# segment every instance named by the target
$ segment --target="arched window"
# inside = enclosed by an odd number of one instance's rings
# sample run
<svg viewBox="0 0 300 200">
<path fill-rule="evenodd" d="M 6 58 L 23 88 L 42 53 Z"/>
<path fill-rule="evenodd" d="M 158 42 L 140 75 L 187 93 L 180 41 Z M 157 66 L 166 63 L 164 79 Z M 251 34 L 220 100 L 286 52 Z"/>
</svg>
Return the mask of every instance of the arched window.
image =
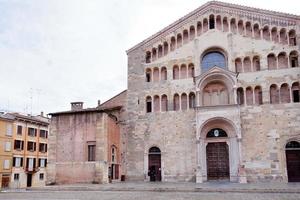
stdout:
<svg viewBox="0 0 300 200">
<path fill-rule="evenodd" d="M 247 58 L 244 58 L 243 64 L 244 70 L 244 72 L 251 72 L 252 71 L 251 68 L 251 61 L 249 57 L 245 57 Z"/>
<path fill-rule="evenodd" d="M 248 37 L 252 37 L 252 30 L 251 23 L 250 22 L 246 22 L 246 36 Z"/>
<path fill-rule="evenodd" d="M 149 51 L 147 51 L 146 54 L 145 60 L 146 58 L 146 63 L 150 63 L 151 61 L 151 52 Z"/>
<path fill-rule="evenodd" d="M 194 77 L 194 64 L 192 63 L 191 62 L 188 66 L 188 78 L 190 78 Z"/>
<path fill-rule="evenodd" d="M 152 51 L 152 61 L 155 61 L 157 58 L 157 52 L 156 48 L 153 48 Z"/>
<path fill-rule="evenodd" d="M 168 53 L 168 49 L 169 47 L 167 42 L 164 42 L 163 53 L 165 55 L 169 54 Z"/>
<path fill-rule="evenodd" d="M 151 96 L 147 96 L 146 99 L 146 112 L 148 113 L 152 112 L 152 100 Z"/>
<path fill-rule="evenodd" d="M 287 42 L 288 44 L 286 31 L 283 27 L 280 31 L 279 36 L 280 34 L 280 43 L 283 44 L 287 44 Z"/>
<path fill-rule="evenodd" d="M 178 65 L 174 65 L 173 68 L 173 79 L 175 80 L 179 79 L 179 69 Z"/>
<path fill-rule="evenodd" d="M 247 87 L 246 90 L 246 101 L 247 105 L 253 105 L 253 91 L 251 87 Z"/>
<path fill-rule="evenodd" d="M 293 102 L 300 102 L 300 91 L 299 82 L 294 82 L 292 85 L 292 89 L 291 87 L 293 98 Z"/>
<path fill-rule="evenodd" d="M 204 33 L 207 32 L 208 28 L 208 21 L 206 17 L 203 21 L 203 31 Z"/>
<path fill-rule="evenodd" d="M 238 25 L 238 30 L 239 34 L 243 35 L 244 33 L 244 28 L 243 21 L 241 20 L 239 20 Z"/>
<path fill-rule="evenodd" d="M 238 57 L 235 61 L 235 66 L 236 72 L 240 72 L 239 73 L 243 72 L 241 59 L 239 58 Z"/>
<path fill-rule="evenodd" d="M 178 94 L 174 94 L 173 103 L 173 109 L 174 111 L 178 111 L 180 109 L 179 96 Z"/>
<path fill-rule="evenodd" d="M 158 58 L 162 57 L 163 55 L 163 49 L 162 45 L 159 45 L 158 48 Z"/>
<path fill-rule="evenodd" d="M 154 98 L 154 112 L 159 112 L 160 110 L 160 99 L 158 95 L 155 95 Z"/>
<path fill-rule="evenodd" d="M 149 154 L 160 154 L 161 152 L 159 148 L 157 147 L 151 147 L 149 150 Z"/>
<path fill-rule="evenodd" d="M 296 46 L 297 45 L 296 40 L 296 35 L 295 30 L 290 30 L 289 33 L 289 44 L 292 46 Z"/>
<path fill-rule="evenodd" d="M 278 56 L 278 67 L 279 69 L 288 68 L 288 59 L 285 52 L 281 52 Z"/>
<path fill-rule="evenodd" d="M 185 79 L 187 76 L 187 68 L 185 64 L 182 64 L 180 68 L 180 79 Z"/>
<path fill-rule="evenodd" d="M 167 71 L 166 67 L 162 67 L 161 70 L 161 80 L 167 80 Z"/>
<path fill-rule="evenodd" d="M 277 43 L 279 42 L 279 36 L 278 38 L 277 28 L 275 27 L 273 27 L 271 31 L 272 38 L 272 42 L 273 41 Z"/>
<path fill-rule="evenodd" d="M 195 27 L 194 26 L 190 26 L 190 40 L 193 40 L 195 37 Z"/>
<path fill-rule="evenodd" d="M 229 28 L 228 23 L 227 17 L 224 17 L 223 20 L 223 30 L 224 32 L 228 32 L 229 30 L 228 26 Z"/>
<path fill-rule="evenodd" d="M 285 83 L 281 85 L 280 90 L 280 99 L 281 103 L 290 103 L 290 91 L 289 87 L 287 83 Z"/>
<path fill-rule="evenodd" d="M 234 18 L 230 20 L 230 25 L 231 31 L 232 33 L 236 33 L 237 31 L 236 21 Z"/>
<path fill-rule="evenodd" d="M 181 96 L 181 110 L 187 110 L 187 96 L 184 92 Z"/>
<path fill-rule="evenodd" d="M 184 30 L 183 33 L 183 43 L 185 44 L 189 41 L 188 30 Z"/>
<path fill-rule="evenodd" d="M 192 91 L 189 95 L 189 107 L 190 109 L 195 107 L 196 106 L 195 101 L 195 95 Z"/>
<path fill-rule="evenodd" d="M 256 71 L 260 71 L 260 60 L 259 56 L 254 56 L 253 59 L 253 70 Z"/>
<path fill-rule="evenodd" d="M 181 47 L 182 45 L 182 36 L 179 32 L 179 34 L 177 34 L 177 48 Z"/>
<path fill-rule="evenodd" d="M 170 50 L 173 51 L 175 50 L 176 46 L 176 41 L 175 37 L 171 37 L 171 41 Z"/>
<path fill-rule="evenodd" d="M 200 36 L 202 32 L 202 26 L 201 22 L 198 22 L 197 25 L 197 35 Z"/>
<path fill-rule="evenodd" d="M 274 54 L 270 54 L 267 56 L 268 66 L 269 71 L 270 70 L 277 69 L 277 62 L 276 58 Z"/>
<path fill-rule="evenodd" d="M 162 95 L 161 100 L 161 111 L 163 112 L 168 111 L 168 100 L 167 95 L 163 94 L 165 95 Z"/>
<path fill-rule="evenodd" d="M 221 67 L 222 68 L 226 68 L 226 63 L 225 56 L 221 53 L 217 51 L 213 51 L 206 53 L 203 57 L 201 62 L 202 72 L 204 72 L 215 66 Z"/>
<path fill-rule="evenodd" d="M 272 84 L 270 87 L 270 103 L 273 104 L 278 104 L 279 102 L 279 91 L 276 84 Z"/>
<path fill-rule="evenodd" d="M 239 87 L 237 90 L 237 102 L 239 105 L 243 105 L 244 103 L 244 91 L 242 87 Z"/>
<path fill-rule="evenodd" d="M 255 24 L 253 28 L 254 34 L 254 38 L 256 39 L 260 39 L 261 38 L 260 33 L 259 25 L 257 24 Z"/>
<path fill-rule="evenodd" d="M 255 96 L 255 104 L 259 105 L 263 104 L 262 97 L 262 90 L 260 86 L 256 86 L 254 90 Z"/>
<path fill-rule="evenodd" d="M 270 33 L 268 25 L 267 27 L 266 25 L 263 29 L 263 39 L 268 40 L 269 42 L 270 38 Z"/>
<path fill-rule="evenodd" d="M 215 27 L 215 22 L 214 15 L 210 15 L 209 20 L 209 29 L 214 29 Z"/>
<path fill-rule="evenodd" d="M 111 162 L 113 163 L 117 163 L 117 148 L 113 145 L 111 148 Z"/>
<path fill-rule="evenodd" d="M 156 66 L 153 70 L 153 80 L 154 82 L 158 82 L 159 80 L 159 70 Z"/>
<path fill-rule="evenodd" d="M 152 75 L 152 73 L 151 69 L 147 68 L 149 69 L 146 69 L 146 74 L 144 75 L 146 75 L 145 79 L 146 77 L 146 82 L 151 82 L 152 77 L 151 79 Z"/>
<path fill-rule="evenodd" d="M 223 129 L 215 128 L 216 129 L 211 129 L 207 134 L 207 138 L 220 137 L 228 137 L 227 134 Z"/>
<path fill-rule="evenodd" d="M 221 17 L 219 14 L 216 18 L 216 27 L 218 30 L 222 30 L 222 24 Z"/>
<path fill-rule="evenodd" d="M 298 67 L 299 66 L 298 59 L 298 55 L 297 51 L 292 51 L 289 56 L 290 64 L 290 65 L 293 69 L 293 67 Z"/>
</svg>

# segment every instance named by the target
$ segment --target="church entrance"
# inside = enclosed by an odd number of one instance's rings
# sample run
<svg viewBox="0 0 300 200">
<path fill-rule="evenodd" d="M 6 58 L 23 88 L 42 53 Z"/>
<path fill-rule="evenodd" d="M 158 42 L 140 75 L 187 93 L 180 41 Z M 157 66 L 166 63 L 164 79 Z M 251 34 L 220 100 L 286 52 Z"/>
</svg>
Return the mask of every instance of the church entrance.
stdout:
<svg viewBox="0 0 300 200">
<path fill-rule="evenodd" d="M 155 147 L 151 147 L 149 150 L 148 159 L 148 176 L 150 176 L 150 181 L 161 181 L 161 152 L 159 148 Z"/>
<path fill-rule="evenodd" d="M 229 158 L 228 145 L 224 142 L 218 142 L 214 143 L 208 143 L 207 148 L 206 146 L 207 162 L 207 174 L 208 180 L 218 180 L 229 179 Z"/>
<path fill-rule="evenodd" d="M 291 182 L 300 182 L 300 143 L 296 141 L 291 141 L 286 144 L 286 157 L 287 169 L 288 181 Z"/>
<path fill-rule="evenodd" d="M 225 131 L 221 129 L 211 129 L 208 133 L 206 138 L 210 140 L 208 143 L 206 147 L 206 156 L 207 170 L 207 174 L 208 180 L 220 180 L 229 179 L 230 175 L 229 170 L 229 153 L 228 146 L 225 140 L 223 139 L 227 138 L 227 135 Z"/>
</svg>

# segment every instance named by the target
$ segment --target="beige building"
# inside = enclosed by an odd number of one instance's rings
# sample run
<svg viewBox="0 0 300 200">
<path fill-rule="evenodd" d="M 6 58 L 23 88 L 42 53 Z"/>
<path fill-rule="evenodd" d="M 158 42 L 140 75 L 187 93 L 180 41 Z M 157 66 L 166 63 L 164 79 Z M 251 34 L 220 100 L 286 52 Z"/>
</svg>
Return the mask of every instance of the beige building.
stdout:
<svg viewBox="0 0 300 200">
<path fill-rule="evenodd" d="M 45 186 L 47 161 L 48 131 L 49 119 L 41 115 L 39 116 L 28 116 L 17 113 L 10 113 L 5 115 L 11 116 L 14 120 L 13 127 L 13 145 L 12 168 L 10 182 L 10 188 L 20 188 L 41 186 Z"/>
<path fill-rule="evenodd" d="M 239 183 L 266 181 L 278 181 L 285 182 L 300 181 L 300 114 L 299 91 L 300 72 L 299 63 L 300 35 L 300 16 L 247 7 L 215 1 L 211 1 L 191 12 L 127 51 L 128 57 L 128 83 L 126 115 L 126 126 L 127 134 L 123 148 L 123 170 L 128 180 L 185 181 L 191 181 L 199 183 L 212 180 L 226 180 Z"/>
<path fill-rule="evenodd" d="M 9 187 L 10 180 L 12 167 L 12 154 L 13 148 L 12 150 L 13 138 L 13 118 L 4 114 L 0 114 L 0 181 L 1 179 L 0 185 L 1 183 L 0 188 L 4 188 Z"/>
</svg>

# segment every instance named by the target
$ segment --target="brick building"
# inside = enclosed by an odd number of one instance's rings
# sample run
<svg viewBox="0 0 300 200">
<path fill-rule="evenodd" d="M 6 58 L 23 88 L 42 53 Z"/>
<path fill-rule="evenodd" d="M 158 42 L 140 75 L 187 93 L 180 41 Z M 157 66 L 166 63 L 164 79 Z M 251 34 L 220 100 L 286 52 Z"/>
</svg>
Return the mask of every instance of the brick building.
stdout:
<svg viewBox="0 0 300 200">
<path fill-rule="evenodd" d="M 227 180 L 235 182 L 282 181 L 300 181 L 300 114 L 299 91 L 300 70 L 299 65 L 300 33 L 300 16 L 247 7 L 214 1 L 210 1 L 128 50 L 128 82 L 126 116 L 127 137 L 124 147 L 124 171 L 128 180 L 149 180 L 149 169 L 153 170 L 157 181 L 194 181 L 198 183 L 211 180 Z"/>
<path fill-rule="evenodd" d="M 126 99 L 126 90 L 102 104 L 98 101 L 98 106 L 94 108 L 83 108 L 83 102 L 75 102 L 71 103 L 71 110 L 61 112 L 51 113 L 51 118 L 49 142 L 49 157 L 47 171 L 47 184 L 82 183 L 108 183 L 108 182 L 121 179 L 121 135 L 121 123 L 120 119 L 124 110 L 123 106 Z"/>
</svg>

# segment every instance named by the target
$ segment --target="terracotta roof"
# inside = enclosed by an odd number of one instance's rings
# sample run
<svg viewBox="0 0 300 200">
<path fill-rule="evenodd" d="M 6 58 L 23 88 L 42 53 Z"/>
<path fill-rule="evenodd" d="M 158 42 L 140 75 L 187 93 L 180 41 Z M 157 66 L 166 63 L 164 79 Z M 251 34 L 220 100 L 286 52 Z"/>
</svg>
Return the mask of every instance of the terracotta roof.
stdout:
<svg viewBox="0 0 300 200">
<path fill-rule="evenodd" d="M 296 20 L 300 20 L 300 15 L 297 15 L 280 12 L 263 9 L 252 7 L 235 4 L 230 3 L 226 3 L 218 1 L 209 1 L 196 9 L 193 11 L 182 17 L 171 24 L 164 28 L 160 31 L 156 33 L 139 43 L 134 46 L 126 51 L 127 54 L 132 51 L 141 46 L 153 40 L 157 39 L 163 34 L 167 32 L 172 32 L 174 28 L 180 24 L 196 15 L 197 15 L 197 13 L 211 6 L 221 6 L 221 7 L 247 11 L 257 15 L 262 14 L 273 16 L 279 18 Z"/>
<path fill-rule="evenodd" d="M 12 116 L 16 120 L 28 121 L 28 122 L 41 124 L 45 125 L 49 125 L 49 121 L 45 119 L 46 120 L 43 120 L 39 118 L 38 118 L 35 116 L 30 116 L 29 114 L 29 116 L 18 113 L 7 113 L 7 114 Z"/>
</svg>

